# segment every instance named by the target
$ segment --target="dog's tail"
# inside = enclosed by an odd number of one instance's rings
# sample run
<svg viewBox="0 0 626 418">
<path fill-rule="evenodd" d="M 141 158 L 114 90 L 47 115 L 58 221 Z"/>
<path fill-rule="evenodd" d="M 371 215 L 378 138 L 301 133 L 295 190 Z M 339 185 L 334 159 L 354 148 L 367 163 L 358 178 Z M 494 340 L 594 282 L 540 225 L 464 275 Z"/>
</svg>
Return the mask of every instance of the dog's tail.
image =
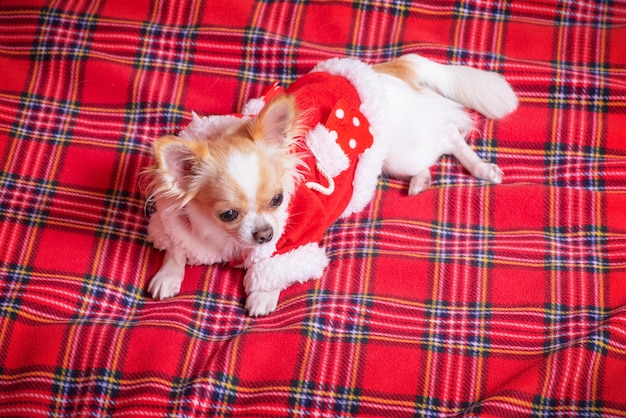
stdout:
<svg viewBox="0 0 626 418">
<path fill-rule="evenodd" d="M 509 83 L 498 73 L 480 70 L 466 66 L 440 64 L 415 54 L 407 54 L 389 62 L 374 65 L 374 70 L 394 76 L 401 79 L 417 90 L 423 87 L 427 87 L 442 95 L 467 107 L 475 110 L 490 118 L 499 119 L 507 115 L 516 109 L 518 105 L 518 99 Z"/>
</svg>

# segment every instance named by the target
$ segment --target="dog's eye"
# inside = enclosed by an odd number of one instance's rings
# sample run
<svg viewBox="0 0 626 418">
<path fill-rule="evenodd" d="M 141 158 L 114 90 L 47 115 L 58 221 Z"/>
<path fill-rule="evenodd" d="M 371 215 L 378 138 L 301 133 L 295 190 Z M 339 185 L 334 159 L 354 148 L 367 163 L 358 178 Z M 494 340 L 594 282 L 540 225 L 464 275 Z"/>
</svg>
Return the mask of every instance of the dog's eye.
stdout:
<svg viewBox="0 0 626 418">
<path fill-rule="evenodd" d="M 276 194 L 270 202 L 270 207 L 277 207 L 281 205 L 283 201 L 283 194 L 281 193 L 277 194 Z"/>
<path fill-rule="evenodd" d="M 239 213 L 235 210 L 230 209 L 219 214 L 219 218 L 224 222 L 231 222 L 238 218 Z"/>
</svg>

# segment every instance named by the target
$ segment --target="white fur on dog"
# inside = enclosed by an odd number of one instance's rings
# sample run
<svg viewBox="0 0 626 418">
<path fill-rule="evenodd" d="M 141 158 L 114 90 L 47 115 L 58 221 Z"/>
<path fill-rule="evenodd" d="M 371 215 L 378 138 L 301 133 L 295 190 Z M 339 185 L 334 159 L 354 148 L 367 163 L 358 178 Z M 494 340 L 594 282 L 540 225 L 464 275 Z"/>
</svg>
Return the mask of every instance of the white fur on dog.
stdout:
<svg viewBox="0 0 626 418">
<path fill-rule="evenodd" d="M 377 71 L 363 62 L 353 59 L 333 59 L 319 63 L 312 71 L 329 73 L 347 78 L 357 91 L 362 103 L 359 111 L 368 119 L 374 140 L 372 146 L 360 154 L 353 182 L 353 194 L 348 205 L 341 216 L 346 216 L 363 209 L 373 198 L 381 171 L 399 178 L 410 178 L 409 194 L 419 193 L 430 185 L 430 168 L 442 154 L 453 154 L 475 177 L 498 183 L 502 180 L 502 171 L 494 164 L 483 161 L 466 143 L 465 138 L 472 129 L 472 120 L 463 107 L 474 109 L 489 117 L 500 118 L 513 111 L 518 105 L 517 97 L 507 82 L 498 74 L 461 66 L 441 65 L 413 53 L 399 58 L 414 72 L 414 79 L 405 80 Z M 182 208 L 165 196 L 155 196 L 156 212 L 152 215 L 148 228 L 149 239 L 156 248 L 167 251 L 163 265 L 150 284 L 148 289 L 155 298 L 169 297 L 178 293 L 183 277 L 185 263 L 210 264 L 241 259 L 243 267 L 247 269 L 244 280 L 247 297 L 246 307 L 251 316 L 266 315 L 276 308 L 280 291 L 291 284 L 320 277 L 329 261 L 324 250 L 316 243 L 310 243 L 283 254 L 274 255 L 277 242 L 283 234 L 287 221 L 291 190 L 286 190 L 283 203 L 275 212 L 276 227 L 271 242 L 249 247 L 233 238 L 218 224 L 206 216 L 192 199 Z M 243 115 L 231 115 L 200 117 L 194 113 L 192 121 L 178 136 L 185 139 L 205 140 L 238 130 L 264 107 L 264 99 L 252 99 L 244 106 Z M 332 178 L 347 168 L 349 162 L 329 131 L 320 124 L 304 136 L 323 171 Z M 231 162 L 233 172 L 254 170 L 254 165 L 263 162 L 247 160 L 244 156 Z M 253 177 L 242 181 L 241 187 L 254 197 L 256 185 Z"/>
</svg>

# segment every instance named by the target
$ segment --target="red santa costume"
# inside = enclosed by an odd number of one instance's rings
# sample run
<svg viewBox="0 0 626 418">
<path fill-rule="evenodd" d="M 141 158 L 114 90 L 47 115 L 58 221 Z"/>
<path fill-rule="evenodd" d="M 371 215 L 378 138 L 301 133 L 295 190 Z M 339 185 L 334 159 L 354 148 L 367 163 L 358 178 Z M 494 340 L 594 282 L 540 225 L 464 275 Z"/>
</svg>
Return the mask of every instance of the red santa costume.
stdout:
<svg viewBox="0 0 626 418">
<path fill-rule="evenodd" d="M 373 196 L 388 145 L 386 122 L 386 97 L 377 75 L 369 65 L 353 59 L 333 59 L 318 64 L 313 71 L 297 80 L 283 91 L 295 96 L 298 108 L 306 111 L 306 126 L 308 130 L 299 144 L 304 163 L 309 167 L 303 172 L 304 178 L 289 198 L 289 205 L 286 211 L 286 226 L 281 236 L 269 243 L 256 247 L 249 254 L 244 254 L 244 267 L 248 269 L 244 283 L 247 293 L 281 289 L 292 283 L 320 277 L 328 262 L 325 252 L 318 245 L 329 226 L 338 219 L 363 209 Z M 284 89 L 275 84 L 264 97 L 249 101 L 240 115 L 209 116 L 201 118 L 194 114 L 192 122 L 180 133 L 181 137 L 190 139 L 205 137 L 231 126 L 235 121 L 246 122 L 250 116 L 257 115 L 266 102 Z M 188 254 L 189 259 L 207 260 L 207 254 Z M 150 238 L 155 243 L 159 241 L 160 232 L 152 229 Z"/>
</svg>

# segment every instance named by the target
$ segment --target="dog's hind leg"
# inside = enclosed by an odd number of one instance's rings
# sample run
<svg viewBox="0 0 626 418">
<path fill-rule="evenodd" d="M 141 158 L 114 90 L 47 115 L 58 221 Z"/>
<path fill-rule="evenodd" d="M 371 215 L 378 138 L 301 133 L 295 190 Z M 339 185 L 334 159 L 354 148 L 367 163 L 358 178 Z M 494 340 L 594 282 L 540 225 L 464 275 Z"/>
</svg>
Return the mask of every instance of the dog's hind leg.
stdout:
<svg viewBox="0 0 626 418">
<path fill-rule="evenodd" d="M 470 148 L 462 134 L 454 126 L 450 125 L 448 135 L 448 145 L 450 148 L 448 153 L 453 155 L 460 163 L 464 167 L 476 178 L 488 181 L 497 184 L 501 183 L 504 174 L 500 168 L 495 164 L 489 163 L 481 159 L 475 151 Z"/>
</svg>

